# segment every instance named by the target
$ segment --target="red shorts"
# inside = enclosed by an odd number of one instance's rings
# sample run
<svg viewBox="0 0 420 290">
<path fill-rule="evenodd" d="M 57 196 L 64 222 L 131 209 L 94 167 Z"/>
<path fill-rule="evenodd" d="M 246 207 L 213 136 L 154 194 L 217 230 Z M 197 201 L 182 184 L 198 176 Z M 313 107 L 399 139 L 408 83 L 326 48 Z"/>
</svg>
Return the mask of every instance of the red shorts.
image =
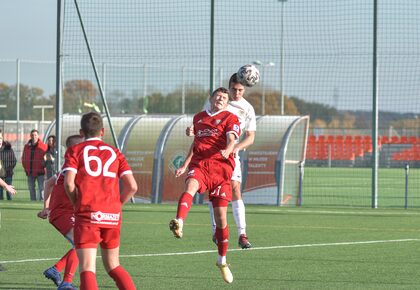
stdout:
<svg viewBox="0 0 420 290">
<path fill-rule="evenodd" d="M 100 244 L 101 248 L 108 249 L 112 249 L 118 247 L 120 244 L 120 227 L 111 228 L 107 228 L 95 226 L 87 224 L 76 224 L 74 230 L 74 243 L 76 249 L 83 248 L 97 248 L 97 245 Z"/>
<path fill-rule="evenodd" d="M 198 192 L 203 194 L 207 189 L 209 192 L 209 200 L 212 200 L 214 198 L 223 199 L 228 201 L 232 201 L 231 179 L 233 170 L 232 166 L 228 163 L 215 160 L 205 160 L 197 163 L 191 164 L 190 169 L 188 173 L 187 179 L 192 178 L 196 179 L 199 183 L 199 187 Z"/>
<path fill-rule="evenodd" d="M 67 213 L 65 214 L 59 215 L 53 219 L 50 219 L 49 221 L 64 237 L 74 226 L 74 220 L 75 222 L 74 214 Z"/>
</svg>

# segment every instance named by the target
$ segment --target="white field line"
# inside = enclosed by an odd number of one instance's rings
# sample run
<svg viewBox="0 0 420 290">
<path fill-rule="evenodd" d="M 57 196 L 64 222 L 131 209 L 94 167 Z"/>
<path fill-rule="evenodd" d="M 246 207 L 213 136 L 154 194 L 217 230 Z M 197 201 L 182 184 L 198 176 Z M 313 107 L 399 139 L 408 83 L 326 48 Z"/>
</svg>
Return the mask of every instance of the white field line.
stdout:
<svg viewBox="0 0 420 290">
<path fill-rule="evenodd" d="M 415 242 L 420 241 L 420 239 L 411 239 L 382 240 L 362 241 L 344 242 L 330 243 L 308 244 L 287 245 L 279 246 L 255 247 L 247 250 L 239 249 L 230 249 L 229 252 L 240 251 L 251 251 L 264 250 L 283 249 L 294 248 L 317 247 L 342 246 L 371 244 L 390 243 Z M 143 254 L 120 255 L 121 258 L 146 257 L 175 256 L 184 255 L 194 255 L 212 253 L 217 253 L 217 250 L 201 250 L 203 251 L 181 252 L 165 253 Z M 0 264 L 25 263 L 31 262 L 48 261 L 57 260 L 61 258 L 39 258 L 37 259 L 9 260 L 10 261 L 0 261 Z"/>
<path fill-rule="evenodd" d="M 354 215 L 370 215 L 374 216 L 377 215 L 398 216 L 402 216 L 406 215 L 410 216 L 412 215 L 416 216 L 420 215 L 420 212 L 409 211 L 405 212 L 399 211 L 401 212 L 395 212 L 389 211 L 387 212 L 383 211 L 379 211 L 376 209 L 371 209 L 371 211 L 350 211 L 328 210 L 318 210 L 296 209 L 288 209 L 281 208 L 277 209 L 249 209 L 252 215 L 252 211 L 261 212 L 285 213 L 302 214 L 324 214 L 328 215 L 331 214 Z"/>
<path fill-rule="evenodd" d="M 385 211 L 387 208 L 371 209 L 369 211 L 367 207 L 365 211 L 351 210 L 339 210 L 317 209 L 313 209 L 299 208 L 287 209 L 283 207 L 277 208 L 270 208 L 266 209 L 262 208 L 255 208 L 249 209 L 250 215 L 253 212 L 265 212 L 282 213 L 305 214 L 323 214 L 327 215 L 331 214 L 354 215 L 370 215 L 375 216 L 375 215 L 398 216 L 420 216 L 420 212 L 416 211 Z M 37 209 L 40 208 L 40 204 L 36 203 L 15 203 L 11 202 L 6 204 L 9 206 L 14 206 L 19 207 L 23 206 Z M 143 203 L 141 209 L 146 209 L 152 212 L 154 211 L 154 205 L 146 206 Z M 156 208 L 157 211 L 162 209 Z"/>
</svg>

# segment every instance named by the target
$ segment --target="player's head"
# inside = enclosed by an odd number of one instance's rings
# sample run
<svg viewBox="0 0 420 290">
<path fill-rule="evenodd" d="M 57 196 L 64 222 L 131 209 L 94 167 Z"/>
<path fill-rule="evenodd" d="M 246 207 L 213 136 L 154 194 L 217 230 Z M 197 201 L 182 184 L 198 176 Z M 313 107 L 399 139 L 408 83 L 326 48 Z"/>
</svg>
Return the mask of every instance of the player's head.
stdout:
<svg viewBox="0 0 420 290">
<path fill-rule="evenodd" d="M 66 143 L 67 144 L 65 144 L 67 148 L 69 147 L 77 144 L 83 142 L 84 138 L 80 135 L 72 135 L 68 137 L 67 136 Z"/>
<path fill-rule="evenodd" d="M 213 92 L 210 97 L 210 101 L 211 109 L 212 112 L 215 112 L 223 110 L 227 107 L 229 100 L 229 90 L 223 87 L 220 87 L 213 91 Z"/>
<path fill-rule="evenodd" d="M 81 127 L 80 134 L 86 138 L 99 137 L 103 136 L 104 131 L 102 118 L 100 114 L 96 112 L 90 112 L 83 115 L 81 121 Z"/>
<path fill-rule="evenodd" d="M 230 78 L 229 83 L 229 95 L 231 100 L 238 100 L 242 98 L 245 92 L 245 86 L 241 83 L 237 74 L 238 73 L 234 73 Z"/>
</svg>

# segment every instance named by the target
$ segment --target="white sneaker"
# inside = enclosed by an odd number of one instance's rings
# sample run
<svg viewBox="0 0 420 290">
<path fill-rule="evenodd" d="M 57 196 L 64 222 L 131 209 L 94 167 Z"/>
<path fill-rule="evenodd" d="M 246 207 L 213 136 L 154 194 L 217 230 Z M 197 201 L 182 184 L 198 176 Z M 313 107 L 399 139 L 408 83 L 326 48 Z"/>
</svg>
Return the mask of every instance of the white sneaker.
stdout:
<svg viewBox="0 0 420 290">
<path fill-rule="evenodd" d="M 183 234 L 182 227 L 183 227 L 180 222 L 176 219 L 172 219 L 169 224 L 169 229 L 171 230 L 175 237 L 179 239 L 182 238 Z"/>
<path fill-rule="evenodd" d="M 233 277 L 232 273 L 229 268 L 229 265 L 225 263 L 220 265 L 216 263 L 216 266 L 220 269 L 222 276 L 223 280 L 227 283 L 232 283 L 233 281 Z"/>
</svg>

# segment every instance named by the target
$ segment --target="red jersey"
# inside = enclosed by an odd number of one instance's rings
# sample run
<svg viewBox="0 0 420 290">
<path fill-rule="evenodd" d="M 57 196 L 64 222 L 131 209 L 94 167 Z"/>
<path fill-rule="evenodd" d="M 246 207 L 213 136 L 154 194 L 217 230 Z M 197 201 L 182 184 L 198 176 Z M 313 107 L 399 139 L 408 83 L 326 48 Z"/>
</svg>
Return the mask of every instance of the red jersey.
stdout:
<svg viewBox="0 0 420 290">
<path fill-rule="evenodd" d="M 51 221 L 56 219 L 56 218 L 65 214 L 74 214 L 74 208 L 72 204 L 65 191 L 64 184 L 64 177 L 60 172 L 56 174 L 56 181 L 50 196 L 49 209 L 50 209 L 49 218 Z"/>
<path fill-rule="evenodd" d="M 191 163 L 196 163 L 204 159 L 212 159 L 227 162 L 219 152 L 227 147 L 227 134 L 233 133 L 238 139 L 241 133 L 240 125 L 237 116 L 225 110 L 214 113 L 213 114 L 206 110 L 196 114 L 193 119 L 194 131 L 195 136 L 194 139 L 193 155 Z M 233 168 L 235 165 L 234 156 L 230 155 L 228 161 Z"/>
<path fill-rule="evenodd" d="M 119 178 L 126 174 L 133 174 L 129 166 L 122 153 L 117 149 L 105 143 L 99 138 L 90 138 L 81 143 L 72 146 L 67 149 L 65 156 L 65 162 L 63 167 L 63 171 L 70 170 L 76 173 L 75 184 L 77 189 L 75 211 L 76 223 L 91 224 L 98 225 L 102 227 L 115 227 L 120 225 L 121 221 L 121 211 L 122 205 L 120 199 Z"/>
</svg>

